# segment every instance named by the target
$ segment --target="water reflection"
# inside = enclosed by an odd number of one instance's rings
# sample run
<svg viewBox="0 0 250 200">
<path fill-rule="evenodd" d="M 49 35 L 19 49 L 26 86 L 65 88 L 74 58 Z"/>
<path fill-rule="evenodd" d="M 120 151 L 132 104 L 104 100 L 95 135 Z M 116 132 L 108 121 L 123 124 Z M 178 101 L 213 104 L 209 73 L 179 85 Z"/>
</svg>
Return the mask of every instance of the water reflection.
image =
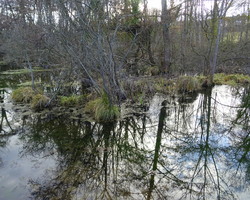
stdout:
<svg viewBox="0 0 250 200">
<path fill-rule="evenodd" d="M 232 122 L 236 125 L 241 127 L 243 131 L 241 131 L 238 135 L 234 134 L 234 145 L 236 146 L 235 153 L 235 158 L 238 162 L 238 170 L 240 170 L 240 168 L 241 164 L 246 166 L 246 176 L 245 178 L 248 183 L 250 183 L 250 117 L 249 119 L 250 113 L 250 87 L 246 87 L 244 91 L 241 98 L 242 98 L 241 108 L 238 111 L 236 119 Z"/>
<path fill-rule="evenodd" d="M 79 88 L 80 86 L 73 80 L 72 79 L 70 74 L 71 72 L 67 70 L 62 68 L 62 69 L 58 68 L 57 70 L 50 71 L 46 71 L 47 69 L 42 70 L 34 71 L 32 76 L 33 76 L 36 87 L 38 87 L 43 90 L 47 93 L 51 93 L 52 94 L 57 93 L 63 95 L 67 94 L 69 95 L 73 93 L 75 94 L 79 92 Z M 24 73 L 20 70 L 12 71 L 8 73 L 0 72 L 0 87 L 3 88 L 15 88 L 18 86 L 31 86 L 31 74 L 29 73 Z M 66 79 L 69 84 L 64 84 Z"/>
<path fill-rule="evenodd" d="M 167 113 L 166 112 L 165 102 L 162 102 L 163 106 L 160 111 L 159 117 L 159 121 L 157 131 L 155 146 L 154 152 L 153 165 L 149 183 L 149 187 L 148 191 L 147 200 L 150 200 L 152 197 L 152 193 L 155 188 L 155 176 L 157 172 L 157 167 L 159 159 L 159 156 L 162 139 L 162 134 L 164 126 L 164 123 L 166 116 Z"/>
<path fill-rule="evenodd" d="M 9 138 L 10 137 L 16 134 L 16 133 L 12 127 L 11 123 L 9 118 L 10 118 L 8 111 L 7 112 L 3 105 L 5 101 L 5 95 L 7 91 L 4 89 L 0 89 L 0 104 L 1 108 L 0 117 L 0 150 L 6 146 Z M 0 167 L 3 166 L 3 162 L 1 156 L 0 159 Z"/>
<path fill-rule="evenodd" d="M 249 147 L 250 141 L 249 132 L 249 88 L 241 90 L 236 97 L 232 95 L 230 87 L 220 86 L 200 94 L 188 97 L 169 97 L 155 96 L 149 107 L 140 114 L 132 115 L 115 123 L 106 123 L 100 124 L 92 122 L 77 120 L 69 120 L 64 117 L 59 118 L 52 114 L 46 117 L 40 116 L 34 116 L 25 120 L 23 131 L 18 137 L 22 145 L 21 152 L 21 157 L 36 158 L 42 160 L 51 159 L 55 161 L 55 167 L 37 178 L 30 177 L 29 184 L 31 189 L 30 198 L 36 199 L 146 199 L 249 199 L 249 174 L 250 170 Z"/>
</svg>

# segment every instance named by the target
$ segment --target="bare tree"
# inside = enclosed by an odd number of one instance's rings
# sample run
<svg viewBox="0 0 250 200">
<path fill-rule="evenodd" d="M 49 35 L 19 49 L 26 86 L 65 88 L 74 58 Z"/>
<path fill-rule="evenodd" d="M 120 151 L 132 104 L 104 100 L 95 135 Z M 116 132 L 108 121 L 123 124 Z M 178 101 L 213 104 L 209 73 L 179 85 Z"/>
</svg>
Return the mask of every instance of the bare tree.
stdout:
<svg viewBox="0 0 250 200">
<path fill-rule="evenodd" d="M 220 43 L 222 30 L 223 20 L 225 18 L 227 11 L 230 7 L 232 4 L 233 0 L 222 0 L 222 1 L 219 5 L 217 0 L 215 0 L 214 3 L 213 11 L 212 24 L 212 34 L 213 34 L 211 42 L 212 54 L 210 58 L 210 83 L 213 83 L 213 77 L 216 70 L 217 65 L 217 61 L 219 50 L 219 45 Z M 218 24 L 216 27 L 216 23 Z"/>
</svg>

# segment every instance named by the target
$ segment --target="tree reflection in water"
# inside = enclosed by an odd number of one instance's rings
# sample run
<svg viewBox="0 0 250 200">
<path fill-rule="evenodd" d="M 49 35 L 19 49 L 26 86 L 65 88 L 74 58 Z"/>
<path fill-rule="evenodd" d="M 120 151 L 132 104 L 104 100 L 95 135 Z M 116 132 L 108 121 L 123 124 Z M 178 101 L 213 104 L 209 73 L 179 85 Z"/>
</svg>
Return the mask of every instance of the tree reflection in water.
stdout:
<svg viewBox="0 0 250 200">
<path fill-rule="evenodd" d="M 22 154 L 36 156 L 53 157 L 57 162 L 57 168 L 47 174 L 44 181 L 38 180 L 29 180 L 32 187 L 32 195 L 34 199 L 174 199 L 233 199 L 240 195 L 239 189 L 243 192 L 249 189 L 249 151 L 249 97 L 247 91 L 243 93 L 242 108 L 238 112 L 236 119 L 223 118 L 222 112 L 231 108 L 217 103 L 215 93 L 208 89 L 205 93 L 195 96 L 191 99 L 168 99 L 162 100 L 157 117 L 147 116 L 151 113 L 132 116 L 114 123 L 104 123 L 100 124 L 92 122 L 74 121 L 66 121 L 60 118 L 48 119 L 37 118 L 27 124 L 27 130 L 22 136 L 25 145 Z"/>
<path fill-rule="evenodd" d="M 234 137 L 235 153 L 234 151 L 236 161 L 238 165 L 237 169 L 240 170 L 240 165 L 245 165 L 246 167 L 246 176 L 245 178 L 248 183 L 250 183 L 250 116 L 250 88 L 249 86 L 244 89 L 244 90 L 242 94 L 242 100 L 241 107 L 238 111 L 236 119 L 234 120 L 234 124 L 239 126 L 244 130 L 239 133 L 241 134 L 236 134 L 232 131 Z"/>
<path fill-rule="evenodd" d="M 5 101 L 5 97 L 6 93 L 7 93 L 5 89 L 0 89 L 0 102 L 1 106 L 0 119 L 0 151 L 1 153 L 1 149 L 6 147 L 8 141 L 10 137 L 16 134 L 17 132 L 18 131 L 13 128 L 12 128 L 10 120 L 11 117 L 7 110 L 5 109 L 4 105 Z M 0 159 L 0 167 L 3 166 L 3 162 L 1 156 Z"/>
</svg>

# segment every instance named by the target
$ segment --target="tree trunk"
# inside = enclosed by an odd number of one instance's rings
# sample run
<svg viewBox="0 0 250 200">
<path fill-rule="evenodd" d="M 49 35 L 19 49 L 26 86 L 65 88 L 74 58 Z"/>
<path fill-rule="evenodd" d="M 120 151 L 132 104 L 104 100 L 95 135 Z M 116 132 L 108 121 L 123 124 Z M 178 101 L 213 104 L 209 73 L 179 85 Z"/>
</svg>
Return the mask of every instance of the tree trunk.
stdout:
<svg viewBox="0 0 250 200">
<path fill-rule="evenodd" d="M 217 68 L 217 62 L 219 50 L 219 45 L 221 38 L 222 29 L 223 21 L 224 16 L 225 18 L 227 8 L 225 8 L 225 0 L 222 1 L 220 8 L 218 8 L 218 14 L 216 10 L 218 5 L 217 4 L 217 0 L 216 0 L 214 6 L 214 11 L 213 18 L 215 24 L 216 23 L 218 17 L 217 33 L 214 33 L 217 31 L 213 30 L 213 34 L 217 34 L 214 36 L 216 37 L 211 40 L 214 40 L 215 38 L 215 43 L 213 49 L 214 47 L 212 58 L 211 56 L 210 63 L 210 75 L 209 79 L 210 83 L 213 83 L 213 80 L 214 74 Z M 214 23 L 214 27 L 215 25 Z"/>
<path fill-rule="evenodd" d="M 247 6 L 247 14 L 248 12 L 247 18 L 246 27 L 246 31 L 245 38 L 247 42 L 249 37 L 248 35 L 249 33 L 250 19 L 250 7 L 249 9 L 250 5 L 249 6 L 250 2 L 250 1 L 248 1 Z"/>
<path fill-rule="evenodd" d="M 171 65 L 170 58 L 170 41 L 169 24 L 169 15 L 167 9 L 167 5 L 166 0 L 162 0 L 161 2 L 162 6 L 162 12 L 161 19 L 163 31 L 163 59 L 161 69 L 161 73 L 169 73 L 170 63 Z"/>
</svg>

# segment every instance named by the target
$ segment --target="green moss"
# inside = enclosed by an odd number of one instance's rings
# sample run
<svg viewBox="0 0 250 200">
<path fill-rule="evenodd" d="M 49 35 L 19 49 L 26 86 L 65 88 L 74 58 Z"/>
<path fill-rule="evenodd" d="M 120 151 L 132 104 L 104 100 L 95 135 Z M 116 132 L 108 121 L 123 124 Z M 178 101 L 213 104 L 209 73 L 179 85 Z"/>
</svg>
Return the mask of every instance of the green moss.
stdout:
<svg viewBox="0 0 250 200">
<path fill-rule="evenodd" d="M 180 76 L 177 81 L 176 86 L 177 91 L 180 92 L 195 92 L 200 90 L 201 88 L 199 80 L 195 77 L 189 76 Z"/>
<path fill-rule="evenodd" d="M 218 85 L 222 85 L 224 84 L 234 86 L 245 84 L 249 84 L 250 82 L 250 77 L 246 75 L 240 74 L 229 74 L 219 73 L 214 75 L 214 83 Z"/>
<path fill-rule="evenodd" d="M 59 100 L 59 101 L 62 106 L 71 107 L 69 106 L 74 106 L 84 103 L 84 102 L 86 98 L 82 95 L 80 96 L 74 95 L 70 96 L 61 96 Z"/>
<path fill-rule="evenodd" d="M 21 87 L 17 89 L 12 92 L 12 99 L 16 102 L 20 102 L 27 103 L 31 102 L 32 99 L 35 94 L 34 90 L 30 87 Z"/>
<path fill-rule="evenodd" d="M 41 94 L 35 94 L 37 95 L 33 96 L 31 103 L 31 108 L 37 111 L 43 110 L 47 105 L 48 104 L 50 99 L 46 96 Z"/>
<path fill-rule="evenodd" d="M 103 94 L 101 98 L 98 98 L 87 103 L 85 107 L 85 111 L 90 113 L 91 114 L 92 114 L 96 121 L 103 122 L 107 122 L 116 120 L 120 115 L 120 111 L 119 107 L 110 103 L 108 98 L 106 94 Z"/>
<path fill-rule="evenodd" d="M 26 68 L 24 69 L 10 70 L 2 72 L 1 74 L 8 75 L 15 75 L 22 74 L 26 74 L 30 73 L 30 70 Z M 44 69 L 38 68 L 40 69 L 34 69 L 31 71 L 35 72 L 39 72 L 52 71 L 49 69 Z"/>
</svg>

